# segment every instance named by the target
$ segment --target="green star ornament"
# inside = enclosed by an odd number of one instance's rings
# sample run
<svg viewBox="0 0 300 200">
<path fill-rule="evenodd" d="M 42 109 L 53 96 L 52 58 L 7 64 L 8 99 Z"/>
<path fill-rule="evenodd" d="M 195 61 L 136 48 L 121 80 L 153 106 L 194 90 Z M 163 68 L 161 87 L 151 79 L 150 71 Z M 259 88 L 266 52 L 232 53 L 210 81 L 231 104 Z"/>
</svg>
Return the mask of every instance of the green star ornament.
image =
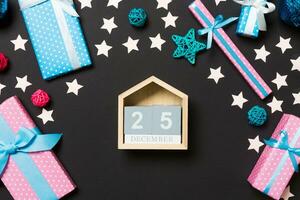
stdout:
<svg viewBox="0 0 300 200">
<path fill-rule="evenodd" d="M 178 58 L 183 57 L 187 59 L 191 64 L 195 64 L 196 56 L 197 53 L 202 50 L 206 48 L 206 45 L 200 42 L 196 41 L 195 36 L 195 31 L 192 27 L 184 37 L 182 36 L 176 35 L 172 35 L 172 39 L 177 46 L 177 49 L 174 51 L 173 56 L 174 58 Z"/>
</svg>

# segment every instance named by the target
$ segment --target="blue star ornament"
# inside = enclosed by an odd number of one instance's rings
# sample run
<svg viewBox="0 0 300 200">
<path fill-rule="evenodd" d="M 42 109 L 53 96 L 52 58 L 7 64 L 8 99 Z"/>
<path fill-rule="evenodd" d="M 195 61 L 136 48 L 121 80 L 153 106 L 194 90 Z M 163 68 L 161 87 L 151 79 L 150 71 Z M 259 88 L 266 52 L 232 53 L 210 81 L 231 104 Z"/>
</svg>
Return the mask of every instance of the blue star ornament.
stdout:
<svg viewBox="0 0 300 200">
<path fill-rule="evenodd" d="M 195 64 L 196 58 L 196 54 L 200 51 L 206 48 L 206 45 L 202 43 L 197 41 L 195 38 L 195 31 L 192 27 L 185 36 L 173 35 L 172 34 L 172 39 L 177 46 L 177 49 L 174 51 L 173 56 L 175 58 L 179 58 L 183 57 L 187 59 L 191 64 Z"/>
</svg>

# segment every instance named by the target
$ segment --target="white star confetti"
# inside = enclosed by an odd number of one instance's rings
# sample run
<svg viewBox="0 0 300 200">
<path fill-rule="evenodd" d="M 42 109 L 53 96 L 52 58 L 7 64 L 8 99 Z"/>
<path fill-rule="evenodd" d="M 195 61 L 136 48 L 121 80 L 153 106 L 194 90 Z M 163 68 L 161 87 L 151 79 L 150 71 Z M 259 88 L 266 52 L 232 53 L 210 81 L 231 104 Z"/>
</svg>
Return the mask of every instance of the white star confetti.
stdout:
<svg viewBox="0 0 300 200">
<path fill-rule="evenodd" d="M 28 76 L 26 74 L 23 78 L 17 77 L 16 76 L 17 83 L 15 87 L 15 88 L 19 88 L 24 92 L 25 92 L 27 87 L 33 85 L 27 80 Z"/>
<path fill-rule="evenodd" d="M 264 45 L 259 49 L 254 49 L 254 50 L 256 54 L 255 60 L 257 60 L 261 59 L 262 61 L 266 62 L 266 59 L 269 54 L 270 56 L 270 52 L 269 52 L 265 49 L 265 45 Z"/>
<path fill-rule="evenodd" d="M 108 53 L 109 51 L 112 47 L 108 45 L 107 45 L 105 40 L 103 40 L 101 44 L 96 44 L 95 46 L 97 49 L 97 56 L 99 55 L 103 55 L 107 57 L 108 57 Z"/>
<path fill-rule="evenodd" d="M 267 104 L 271 109 L 272 114 L 273 113 L 277 111 L 278 111 L 282 112 L 282 108 L 281 106 L 283 102 L 283 101 L 275 99 L 277 98 L 275 97 L 274 96 L 271 102 Z"/>
<path fill-rule="evenodd" d="M 220 2 L 226 2 L 226 0 L 215 0 L 216 5 L 218 6 Z"/>
<path fill-rule="evenodd" d="M 237 106 L 241 108 L 241 109 L 243 108 L 243 104 L 249 101 L 243 97 L 243 92 L 241 92 L 237 95 L 232 95 L 233 99 L 233 104 L 232 102 L 231 106 Z"/>
<path fill-rule="evenodd" d="M 43 108 L 42 113 L 36 117 L 40 118 L 43 122 L 43 124 L 45 124 L 50 121 L 50 122 L 54 122 L 54 119 L 52 117 L 53 110 L 51 110 L 47 111 L 47 110 Z"/>
<path fill-rule="evenodd" d="M 291 47 L 290 42 L 291 38 L 289 38 L 285 39 L 280 36 L 280 42 L 275 46 L 281 49 L 283 55 L 283 52 L 284 54 L 287 49 L 292 49 L 292 45 Z"/>
<path fill-rule="evenodd" d="M 86 8 L 84 7 L 92 8 L 92 3 L 91 5 L 92 1 L 93 0 L 78 0 L 81 4 L 81 9 Z"/>
<path fill-rule="evenodd" d="M 2 90 L 7 86 L 5 85 L 0 83 L 0 96 L 2 92 Z"/>
<path fill-rule="evenodd" d="M 219 80 L 219 79 L 224 78 L 224 76 L 221 72 L 221 65 L 220 67 L 216 69 L 210 68 L 210 73 L 211 73 L 208 77 L 207 79 L 213 79 L 217 85 Z"/>
<path fill-rule="evenodd" d="M 23 39 L 19 34 L 17 37 L 17 39 L 13 40 L 10 41 L 14 44 L 14 51 L 18 50 L 19 49 L 26 51 L 25 44 L 26 44 L 28 40 L 27 39 Z"/>
<path fill-rule="evenodd" d="M 132 39 L 129 35 L 127 42 L 123 43 L 123 47 L 124 46 L 127 48 L 128 52 L 129 53 L 134 50 L 136 51 L 140 51 L 139 50 L 137 45 L 139 41 L 137 38 L 136 40 Z"/>
<path fill-rule="evenodd" d="M 119 3 L 123 0 L 109 0 L 107 6 L 107 7 L 111 6 L 115 6 L 113 7 L 118 8 Z"/>
<path fill-rule="evenodd" d="M 171 4 L 172 0 L 156 0 L 158 4 L 157 7 L 157 9 L 161 8 L 165 8 L 163 9 L 168 10 L 168 6 L 170 2 Z"/>
<path fill-rule="evenodd" d="M 275 84 L 276 84 L 278 90 L 283 86 L 288 86 L 287 81 L 286 83 L 287 75 L 283 75 L 282 77 L 279 73 L 276 73 L 276 78 L 273 80 L 271 81 Z"/>
<path fill-rule="evenodd" d="M 178 17 L 179 16 L 173 16 L 169 11 L 166 17 L 162 17 L 162 19 L 165 23 L 165 28 L 170 27 L 168 26 L 176 27 L 176 21 Z"/>
<path fill-rule="evenodd" d="M 118 27 L 114 22 L 114 17 L 110 18 L 112 19 L 107 19 L 103 18 L 103 26 L 102 24 L 101 29 L 103 29 L 107 30 L 110 35 L 112 31 L 112 30 Z"/>
<path fill-rule="evenodd" d="M 294 98 L 294 101 L 293 105 L 298 104 L 300 104 L 300 92 L 296 93 L 294 93 L 292 94 Z"/>
<path fill-rule="evenodd" d="M 291 70 L 293 71 L 296 70 L 300 72 L 300 56 L 296 59 L 292 59 L 289 61 L 291 61 L 293 65 Z"/>
<path fill-rule="evenodd" d="M 265 144 L 261 142 L 258 135 L 257 137 L 256 135 L 256 138 L 252 139 L 249 138 L 248 141 L 249 141 L 249 145 L 248 150 L 254 150 L 258 153 L 259 153 L 260 147 L 264 145 Z"/>
<path fill-rule="evenodd" d="M 162 39 L 160 34 L 156 34 L 158 35 L 155 37 L 149 37 L 150 41 L 151 39 L 151 43 L 152 43 L 150 48 L 156 48 L 161 51 L 162 46 L 166 41 Z"/>
<path fill-rule="evenodd" d="M 284 191 L 281 197 L 283 200 L 288 200 L 292 197 L 294 197 L 294 193 L 293 195 L 290 190 L 290 186 L 288 186 Z"/>
<path fill-rule="evenodd" d="M 66 82 L 66 84 L 68 87 L 67 94 L 72 93 L 76 95 L 78 95 L 79 88 L 80 90 L 83 86 L 79 84 L 78 85 L 77 79 L 75 79 L 71 82 Z"/>
</svg>

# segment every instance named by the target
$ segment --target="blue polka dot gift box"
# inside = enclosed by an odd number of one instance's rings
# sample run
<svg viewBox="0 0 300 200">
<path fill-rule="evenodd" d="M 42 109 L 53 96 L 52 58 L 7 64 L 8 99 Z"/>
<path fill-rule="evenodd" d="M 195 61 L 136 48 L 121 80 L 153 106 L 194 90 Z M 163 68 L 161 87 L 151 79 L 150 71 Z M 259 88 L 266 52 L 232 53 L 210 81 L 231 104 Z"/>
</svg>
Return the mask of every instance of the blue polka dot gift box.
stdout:
<svg viewBox="0 0 300 200">
<path fill-rule="evenodd" d="M 43 79 L 48 80 L 75 70 L 86 67 L 91 65 L 91 60 L 79 20 L 79 16 L 75 9 L 73 0 L 19 0 L 19 3 L 30 38 L 42 75 Z"/>
<path fill-rule="evenodd" d="M 275 9 L 275 5 L 272 3 L 268 2 L 265 0 L 233 0 L 237 3 L 242 5 L 236 32 L 239 35 L 253 38 L 257 38 L 259 36 L 259 32 L 262 31 L 266 31 L 267 29 L 265 17 L 264 15 L 268 13 L 273 12 Z"/>
</svg>

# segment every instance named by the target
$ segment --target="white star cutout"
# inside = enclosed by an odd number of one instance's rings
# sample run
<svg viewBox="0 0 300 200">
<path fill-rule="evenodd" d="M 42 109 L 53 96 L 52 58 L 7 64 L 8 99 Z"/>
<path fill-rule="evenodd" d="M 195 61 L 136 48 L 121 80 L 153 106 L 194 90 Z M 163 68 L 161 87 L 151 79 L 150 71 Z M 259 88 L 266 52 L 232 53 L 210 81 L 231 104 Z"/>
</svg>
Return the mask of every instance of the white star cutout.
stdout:
<svg viewBox="0 0 300 200">
<path fill-rule="evenodd" d="M 103 24 L 101 28 L 102 29 L 103 29 L 107 30 L 109 34 L 113 31 L 112 30 L 118 27 L 114 22 L 114 17 L 110 18 L 112 19 L 107 19 L 103 18 Z"/>
<path fill-rule="evenodd" d="M 281 50 L 283 54 L 287 49 L 291 49 L 292 47 L 290 44 L 290 42 L 291 38 L 289 38 L 285 39 L 280 36 L 280 41 L 276 46 L 277 48 L 278 46 Z"/>
<path fill-rule="evenodd" d="M 129 53 L 134 50 L 139 51 L 138 47 L 137 46 L 137 45 L 139 41 L 138 39 L 134 40 L 129 36 L 127 42 L 123 43 L 123 46 L 127 47 L 128 53 Z"/>
<path fill-rule="evenodd" d="M 15 87 L 15 88 L 19 88 L 24 92 L 25 92 L 27 87 L 33 85 L 29 82 L 28 82 L 27 78 L 27 74 L 26 76 L 22 77 L 24 78 L 16 77 L 17 83 Z"/>
<path fill-rule="evenodd" d="M 216 69 L 210 68 L 210 73 L 211 73 L 208 77 L 207 79 L 213 79 L 216 83 L 217 84 L 219 80 L 219 79 L 224 78 L 224 76 L 221 72 L 221 65 L 220 67 Z"/>
<path fill-rule="evenodd" d="M 293 102 L 294 106 L 296 104 L 300 104 L 300 92 L 296 93 L 294 93 L 292 94 L 294 98 L 294 104 Z"/>
<path fill-rule="evenodd" d="M 281 197 L 283 200 L 289 200 L 290 197 L 294 197 L 294 193 L 293 195 L 290 190 L 290 186 L 288 186 L 284 191 Z"/>
<path fill-rule="evenodd" d="M 0 83 L 0 96 L 2 91 L 6 86 L 6 85 Z"/>
<path fill-rule="evenodd" d="M 152 43 L 150 48 L 156 48 L 161 51 L 162 46 L 166 41 L 162 39 L 160 34 L 156 34 L 158 35 L 155 37 L 149 37 L 149 39 L 150 39 Z"/>
<path fill-rule="evenodd" d="M 71 82 L 66 82 L 66 83 L 68 87 L 67 94 L 72 93 L 76 95 L 78 95 L 79 88 L 80 90 L 83 86 L 79 84 L 78 85 L 77 79 L 75 79 Z"/>
<path fill-rule="evenodd" d="M 115 6 L 113 7 L 118 8 L 119 3 L 123 0 L 109 0 L 107 6 L 107 7 L 110 6 Z"/>
<path fill-rule="evenodd" d="M 277 97 L 273 97 L 272 102 L 271 102 L 267 104 L 271 109 L 272 114 L 273 113 L 277 111 L 283 112 L 282 111 L 282 110 L 281 106 L 283 102 L 284 101 L 278 100 L 275 98 Z"/>
<path fill-rule="evenodd" d="M 19 34 L 17 37 L 17 39 L 13 40 L 10 41 L 14 44 L 14 51 L 19 50 L 17 49 L 21 49 L 25 51 L 26 51 L 25 44 L 26 44 L 28 40 L 27 39 L 23 39 Z"/>
<path fill-rule="evenodd" d="M 165 23 L 165 28 L 166 28 L 170 26 L 176 27 L 176 25 L 175 21 L 177 20 L 178 16 L 173 16 L 169 11 L 166 17 L 162 17 L 162 21 L 163 19 Z"/>
<path fill-rule="evenodd" d="M 47 111 L 47 110 L 43 108 L 42 111 L 42 113 L 36 117 L 38 117 L 38 118 L 42 119 L 43 123 L 44 124 L 45 124 L 49 121 L 55 122 L 54 121 L 52 117 L 53 110 L 51 110 Z"/>
<path fill-rule="evenodd" d="M 282 77 L 279 73 L 276 73 L 276 77 L 273 81 L 272 79 L 272 82 L 277 85 L 277 89 L 279 90 L 282 86 L 288 86 L 287 82 L 286 81 L 287 75 L 283 75 Z"/>
<path fill-rule="evenodd" d="M 256 54 L 255 60 L 261 59 L 262 61 L 266 62 L 266 59 L 269 54 L 270 56 L 270 52 L 269 52 L 265 49 L 265 45 L 264 45 L 259 49 L 254 49 L 254 50 Z"/>
<path fill-rule="evenodd" d="M 101 44 L 97 44 L 95 45 L 98 51 L 97 52 L 97 56 L 100 55 L 106 55 L 104 56 L 108 57 L 108 53 L 109 51 L 112 47 L 108 45 L 107 45 L 105 40 L 103 40 Z"/>
<path fill-rule="evenodd" d="M 259 136 L 255 136 L 257 137 L 253 139 L 248 139 L 249 143 L 248 151 L 249 150 L 255 150 L 258 154 L 259 152 L 260 147 L 264 145 L 265 144 L 261 142 L 259 138 Z"/>
<path fill-rule="evenodd" d="M 161 8 L 165 8 L 163 9 L 168 10 L 168 6 L 170 2 L 171 4 L 172 0 L 156 0 L 158 4 L 157 7 L 157 9 Z"/>
<path fill-rule="evenodd" d="M 248 100 L 243 97 L 243 93 L 241 92 L 237 95 L 232 95 L 233 99 L 233 104 L 232 102 L 231 106 L 237 106 L 241 108 L 241 109 L 243 108 L 243 104 L 247 102 Z"/>
<path fill-rule="evenodd" d="M 289 61 L 291 61 L 293 65 L 292 68 L 292 72 L 294 70 L 298 70 L 300 73 L 300 56 L 296 59 L 292 59 Z"/>
<path fill-rule="evenodd" d="M 215 0 L 216 5 L 218 6 L 220 2 L 226 2 L 226 0 Z"/>
<path fill-rule="evenodd" d="M 86 8 L 84 7 L 92 8 L 92 3 L 91 5 L 92 0 L 78 0 L 81 4 L 81 9 Z"/>
</svg>

